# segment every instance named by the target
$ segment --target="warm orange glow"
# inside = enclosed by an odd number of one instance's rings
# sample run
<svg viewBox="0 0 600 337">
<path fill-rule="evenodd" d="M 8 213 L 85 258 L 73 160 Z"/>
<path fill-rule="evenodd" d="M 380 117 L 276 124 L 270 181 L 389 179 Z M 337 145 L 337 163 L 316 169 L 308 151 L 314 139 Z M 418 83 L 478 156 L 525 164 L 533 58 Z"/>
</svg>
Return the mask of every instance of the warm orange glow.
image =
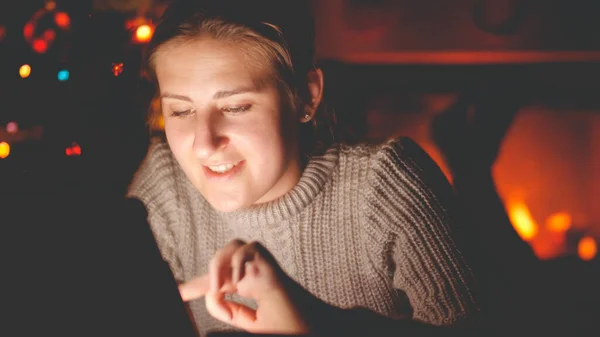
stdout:
<svg viewBox="0 0 600 337">
<path fill-rule="evenodd" d="M 42 39 L 37 39 L 33 41 L 33 48 L 35 52 L 40 53 L 44 53 L 47 51 L 48 47 L 48 45 L 46 41 Z"/>
<path fill-rule="evenodd" d="M 163 131 L 165 126 L 165 122 L 163 116 L 161 112 L 161 101 L 159 97 L 154 97 L 151 102 L 149 110 L 151 117 L 148 125 L 151 130 L 158 131 Z"/>
<path fill-rule="evenodd" d="M 55 37 L 56 39 L 56 34 L 54 30 L 52 29 L 47 29 L 43 34 L 43 38 L 47 41 L 54 41 Z"/>
<path fill-rule="evenodd" d="M 141 16 L 137 16 L 137 17 L 132 18 L 125 21 L 125 27 L 128 31 L 136 27 L 147 24 L 149 20 L 145 17 Z"/>
<path fill-rule="evenodd" d="M 157 125 L 160 130 L 164 130 L 165 128 L 165 121 L 163 116 L 161 114 L 158 118 L 157 123 Z"/>
<path fill-rule="evenodd" d="M 25 38 L 28 40 L 31 39 L 34 33 L 34 26 L 33 24 L 29 22 L 24 27 L 23 33 Z"/>
<path fill-rule="evenodd" d="M 563 233 L 567 231 L 571 226 L 572 221 L 571 217 L 568 213 L 564 212 L 559 212 L 553 214 L 546 219 L 546 227 L 551 231 L 557 233 Z"/>
<path fill-rule="evenodd" d="M 597 217 L 593 212 L 598 208 L 594 202 L 599 190 L 595 189 L 595 175 L 591 172 L 598 172 L 599 166 L 580 172 L 581 163 L 594 163 L 597 146 L 596 138 L 592 144 L 587 134 L 597 135 L 596 126 L 600 127 L 598 116 L 591 112 L 568 114 L 549 113 L 553 109 L 546 105 L 538 107 L 525 107 L 520 110 L 502 142 L 501 150 L 494 167 L 494 179 L 499 194 L 506 203 L 506 209 L 509 209 L 510 201 L 525 201 L 535 222 L 539 225 L 536 237 L 528 243 L 536 249 L 536 254 L 539 258 L 538 251 L 554 245 L 555 258 L 577 253 L 578 236 L 573 240 L 576 233 L 588 233 L 594 236 L 598 243 Z M 589 142 L 592 150 L 580 151 L 581 144 Z M 558 213 L 565 213 L 569 216 L 562 215 L 554 217 Z M 569 228 L 562 232 L 554 230 L 564 230 L 568 223 Z"/>
<path fill-rule="evenodd" d="M 26 64 L 25 64 L 21 66 L 19 70 L 19 75 L 22 77 L 20 78 L 25 78 L 29 77 L 31 73 L 31 69 L 30 65 Z"/>
<path fill-rule="evenodd" d="M 124 67 L 123 63 L 113 63 L 112 66 L 112 71 L 114 76 L 116 77 L 123 73 L 123 69 Z"/>
<path fill-rule="evenodd" d="M 65 152 L 67 156 L 78 156 L 82 154 L 81 148 L 77 143 L 73 143 L 71 147 L 66 148 Z"/>
<path fill-rule="evenodd" d="M 551 51 L 547 52 L 543 51 L 412 51 L 408 52 L 379 52 L 351 53 L 342 57 L 341 60 L 349 63 L 368 64 L 428 64 L 451 65 L 494 64 L 545 63 L 597 62 L 600 58 L 600 52 L 592 51 Z"/>
<path fill-rule="evenodd" d="M 521 202 L 515 202 L 513 203 L 509 203 L 508 211 L 511 222 L 518 234 L 523 240 L 528 241 L 532 240 L 536 236 L 538 232 L 538 227 L 531 215 L 529 210 L 525 203 Z"/>
<path fill-rule="evenodd" d="M 438 165 L 440 169 L 443 173 L 448 181 L 452 184 L 453 182 L 453 177 L 451 172 L 448 167 L 445 163 L 443 156 L 437 148 L 433 143 L 425 142 L 421 142 L 420 145 L 434 161 Z"/>
<path fill-rule="evenodd" d="M 64 12 L 57 12 L 54 17 L 55 22 L 57 25 L 58 26 L 63 29 L 68 29 L 70 25 L 70 18 L 68 14 Z"/>
<path fill-rule="evenodd" d="M 549 237 L 543 239 L 539 236 L 530 242 L 533 250 L 537 258 L 541 260 L 550 260 L 556 258 L 562 254 L 563 250 L 564 236 L 562 242 Z"/>
<path fill-rule="evenodd" d="M 135 34 L 136 40 L 139 42 L 146 42 L 150 41 L 151 37 L 152 37 L 153 31 L 152 27 L 146 24 L 145 24 L 138 27 Z"/>
<path fill-rule="evenodd" d="M 47 11 L 53 11 L 56 7 L 56 3 L 53 1 L 50 1 L 46 2 L 46 3 L 45 7 Z"/>
<path fill-rule="evenodd" d="M 587 261 L 591 260 L 596 256 L 597 252 L 597 245 L 594 239 L 594 238 L 587 236 L 588 237 L 584 237 L 579 241 L 578 248 L 578 254 L 581 259 Z"/>
<path fill-rule="evenodd" d="M 5 142 L 1 142 L 0 145 L 0 159 L 4 159 L 9 156 L 10 152 L 10 146 L 9 144 Z"/>
</svg>

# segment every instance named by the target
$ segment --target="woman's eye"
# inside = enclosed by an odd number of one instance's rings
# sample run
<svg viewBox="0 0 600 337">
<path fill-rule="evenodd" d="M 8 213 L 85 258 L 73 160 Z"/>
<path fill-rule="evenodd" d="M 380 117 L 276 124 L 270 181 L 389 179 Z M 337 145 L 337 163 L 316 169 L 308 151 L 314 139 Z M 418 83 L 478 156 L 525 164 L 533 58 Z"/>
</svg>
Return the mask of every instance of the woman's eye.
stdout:
<svg viewBox="0 0 600 337">
<path fill-rule="evenodd" d="M 246 112 L 250 109 L 251 106 L 249 105 L 244 105 L 246 106 L 231 107 L 227 107 L 222 109 L 223 112 L 231 114 L 240 114 Z"/>
<path fill-rule="evenodd" d="M 180 111 L 172 111 L 171 114 L 172 117 L 184 117 L 192 114 L 193 111 L 190 109 L 186 110 Z"/>
</svg>

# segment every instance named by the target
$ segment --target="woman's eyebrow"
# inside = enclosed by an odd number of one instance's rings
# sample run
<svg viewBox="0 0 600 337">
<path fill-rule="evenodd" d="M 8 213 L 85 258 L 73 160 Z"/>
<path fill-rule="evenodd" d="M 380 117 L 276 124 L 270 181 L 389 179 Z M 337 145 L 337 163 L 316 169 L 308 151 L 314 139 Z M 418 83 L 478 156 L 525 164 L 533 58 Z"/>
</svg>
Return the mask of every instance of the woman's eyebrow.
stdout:
<svg viewBox="0 0 600 337">
<path fill-rule="evenodd" d="M 213 99 L 216 100 L 228 97 L 235 95 L 240 94 L 251 92 L 256 92 L 259 90 L 255 87 L 240 87 L 230 90 L 221 90 L 217 92 L 213 95 Z"/>
<path fill-rule="evenodd" d="M 213 95 L 213 100 L 217 100 L 229 97 L 235 95 L 252 92 L 257 92 L 260 90 L 256 87 L 240 87 L 229 90 L 221 90 L 217 92 Z M 192 102 L 192 100 L 189 96 L 175 94 L 167 92 L 165 92 L 160 95 L 160 99 L 165 98 L 175 99 L 188 102 Z"/>
<path fill-rule="evenodd" d="M 184 101 L 188 102 L 192 102 L 191 98 L 190 98 L 187 96 L 169 93 L 167 92 L 163 92 L 160 97 L 161 99 L 166 98 L 175 99 Z"/>
</svg>

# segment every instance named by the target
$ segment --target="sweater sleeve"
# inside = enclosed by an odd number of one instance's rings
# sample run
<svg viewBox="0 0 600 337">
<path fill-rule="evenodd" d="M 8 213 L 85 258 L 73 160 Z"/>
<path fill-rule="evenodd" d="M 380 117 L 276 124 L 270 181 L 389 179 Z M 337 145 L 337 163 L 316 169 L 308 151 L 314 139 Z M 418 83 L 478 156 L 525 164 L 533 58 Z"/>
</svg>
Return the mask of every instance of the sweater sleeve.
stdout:
<svg viewBox="0 0 600 337">
<path fill-rule="evenodd" d="M 414 319 L 434 325 L 447 325 L 472 321 L 478 310 L 474 289 L 475 283 L 473 275 L 458 249 L 451 234 L 454 197 L 453 190 L 437 166 L 419 146 L 409 139 L 405 138 L 389 142 L 378 151 L 372 160 L 366 204 L 369 221 L 388 238 L 384 253 L 389 274 L 394 287 L 406 293 L 412 306 Z"/>
<path fill-rule="evenodd" d="M 177 282 L 184 281 L 183 269 L 177 246 L 175 231 L 179 222 L 175 193 L 176 189 L 172 186 L 175 182 L 173 168 L 173 162 L 166 144 L 152 144 L 147 155 L 134 177 L 128 189 L 127 197 L 140 200 L 144 205 L 147 211 L 149 224 L 162 257 L 168 264 Z"/>
</svg>

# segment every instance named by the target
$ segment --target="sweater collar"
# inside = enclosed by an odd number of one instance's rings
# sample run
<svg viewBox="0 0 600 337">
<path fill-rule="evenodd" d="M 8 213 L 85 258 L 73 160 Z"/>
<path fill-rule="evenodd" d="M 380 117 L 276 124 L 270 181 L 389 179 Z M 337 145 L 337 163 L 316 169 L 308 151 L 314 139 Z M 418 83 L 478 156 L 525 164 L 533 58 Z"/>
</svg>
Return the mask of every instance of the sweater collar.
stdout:
<svg viewBox="0 0 600 337">
<path fill-rule="evenodd" d="M 333 146 L 322 155 L 311 158 L 304 170 L 297 184 L 288 192 L 276 200 L 252 206 L 231 212 L 217 212 L 227 223 L 245 223 L 258 225 L 275 224 L 296 215 L 304 209 L 316 198 L 331 175 L 338 163 L 339 157 L 339 146 Z"/>
</svg>

